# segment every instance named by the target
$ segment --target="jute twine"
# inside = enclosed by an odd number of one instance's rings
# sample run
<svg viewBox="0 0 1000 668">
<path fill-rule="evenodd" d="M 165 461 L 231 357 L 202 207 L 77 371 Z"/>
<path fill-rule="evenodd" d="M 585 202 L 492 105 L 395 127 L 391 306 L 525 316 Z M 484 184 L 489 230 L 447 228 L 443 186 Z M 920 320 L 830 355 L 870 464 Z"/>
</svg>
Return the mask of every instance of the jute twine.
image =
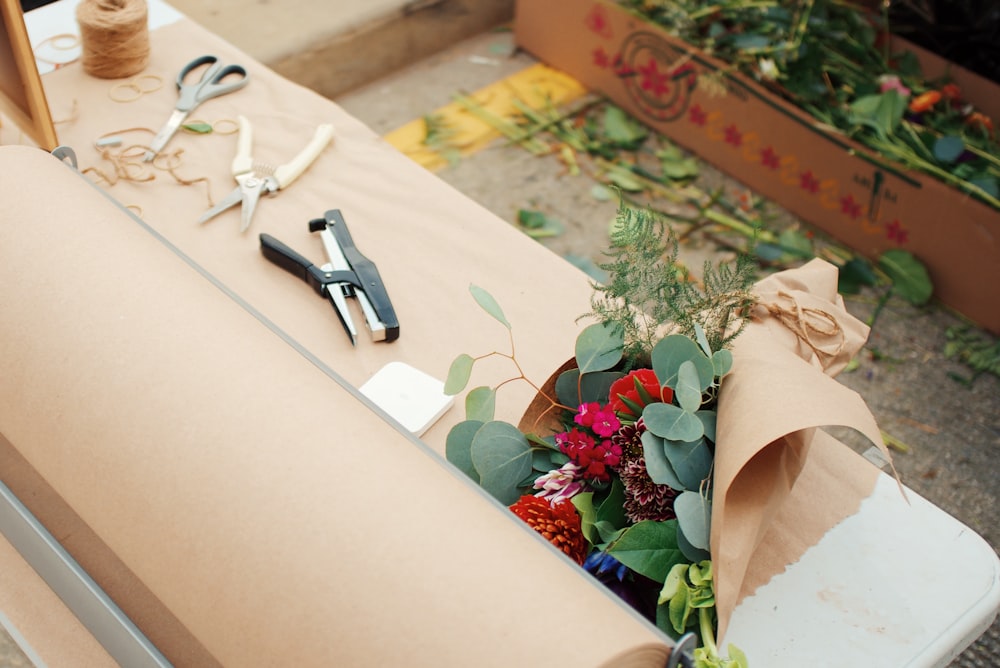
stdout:
<svg viewBox="0 0 1000 668">
<path fill-rule="evenodd" d="M 83 68 L 89 74 L 98 78 L 113 79 L 135 75 L 144 69 L 148 63 L 150 54 L 146 0 L 83 0 L 77 7 L 76 17 L 80 28 L 82 53 L 81 58 Z"/>
</svg>

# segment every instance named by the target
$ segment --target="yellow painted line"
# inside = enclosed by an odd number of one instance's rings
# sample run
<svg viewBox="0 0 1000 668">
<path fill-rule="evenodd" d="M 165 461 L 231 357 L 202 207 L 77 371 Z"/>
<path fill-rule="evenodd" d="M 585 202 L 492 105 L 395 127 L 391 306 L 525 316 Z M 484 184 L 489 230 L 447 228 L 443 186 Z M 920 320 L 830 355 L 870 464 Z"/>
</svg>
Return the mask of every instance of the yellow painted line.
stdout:
<svg viewBox="0 0 1000 668">
<path fill-rule="evenodd" d="M 521 115 L 515 104 L 515 100 L 537 110 L 568 104 L 586 95 L 587 91 L 577 80 L 540 63 L 528 67 L 469 95 L 468 98 L 492 116 L 510 121 Z M 446 146 L 458 151 L 460 155 L 469 155 L 485 147 L 503 135 L 495 126 L 483 120 L 458 102 L 452 102 L 430 113 L 447 133 Z M 435 171 L 449 164 L 448 156 L 427 143 L 427 122 L 422 118 L 414 120 L 384 136 L 385 140 L 426 168 Z"/>
</svg>

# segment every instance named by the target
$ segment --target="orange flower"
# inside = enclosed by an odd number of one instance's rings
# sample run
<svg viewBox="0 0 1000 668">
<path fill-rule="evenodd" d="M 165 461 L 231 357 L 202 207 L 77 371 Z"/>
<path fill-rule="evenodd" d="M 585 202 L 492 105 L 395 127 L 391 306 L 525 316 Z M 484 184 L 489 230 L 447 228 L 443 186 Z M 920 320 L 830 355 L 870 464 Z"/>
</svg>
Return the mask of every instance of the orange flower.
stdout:
<svg viewBox="0 0 1000 668">
<path fill-rule="evenodd" d="M 587 551 L 587 542 L 582 533 L 581 519 L 574 505 L 568 501 L 551 504 L 546 499 L 530 495 L 524 495 L 516 502 L 510 506 L 510 510 L 555 546 L 579 564 L 583 564 Z"/>
<path fill-rule="evenodd" d="M 941 100 L 942 94 L 940 91 L 932 90 L 919 95 L 912 100 L 909 105 L 909 110 L 914 113 L 920 113 L 930 109 Z"/>
<path fill-rule="evenodd" d="M 972 112 L 966 119 L 966 124 L 971 127 L 984 129 L 988 133 L 992 134 L 994 128 L 993 123 L 991 118 L 980 112 Z"/>
</svg>

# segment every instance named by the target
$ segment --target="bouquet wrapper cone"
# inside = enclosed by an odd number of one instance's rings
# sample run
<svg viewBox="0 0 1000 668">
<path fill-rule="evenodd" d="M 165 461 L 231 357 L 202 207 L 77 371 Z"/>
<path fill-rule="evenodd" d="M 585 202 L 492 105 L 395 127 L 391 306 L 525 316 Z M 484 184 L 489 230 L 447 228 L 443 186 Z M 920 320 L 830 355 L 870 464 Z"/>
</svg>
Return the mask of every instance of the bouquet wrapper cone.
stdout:
<svg viewBox="0 0 1000 668">
<path fill-rule="evenodd" d="M 837 267 L 818 258 L 798 268 L 779 272 L 757 283 L 754 290 L 759 299 L 751 322 L 733 343 L 734 368 L 722 381 L 719 400 L 711 534 L 711 543 L 720 639 L 738 602 L 796 560 L 837 523 L 855 512 L 872 490 L 880 471 L 820 428 L 826 426 L 847 426 L 865 435 L 891 460 L 874 418 L 861 396 L 833 379 L 867 340 L 868 327 L 847 312 L 837 290 Z"/>
</svg>

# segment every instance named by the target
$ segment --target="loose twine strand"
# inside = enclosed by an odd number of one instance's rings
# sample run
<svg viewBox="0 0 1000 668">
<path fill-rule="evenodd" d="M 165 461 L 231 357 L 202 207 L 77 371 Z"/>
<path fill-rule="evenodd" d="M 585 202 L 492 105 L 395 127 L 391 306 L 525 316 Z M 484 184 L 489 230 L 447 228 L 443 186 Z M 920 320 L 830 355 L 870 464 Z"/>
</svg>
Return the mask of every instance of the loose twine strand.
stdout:
<svg viewBox="0 0 1000 668">
<path fill-rule="evenodd" d="M 131 76 L 143 70 L 148 63 L 150 51 L 147 19 L 148 13 L 146 0 L 83 0 L 77 7 L 76 16 L 80 29 L 82 51 L 81 56 L 82 66 L 87 73 L 98 78 L 113 79 Z"/>
<path fill-rule="evenodd" d="M 817 355 L 821 362 L 839 356 L 846 346 L 845 334 L 838 321 L 833 315 L 819 308 L 807 307 L 803 308 L 792 296 L 782 290 L 777 293 L 779 299 L 785 300 L 792 305 L 788 306 L 774 302 L 761 304 L 770 316 L 776 319 L 792 332 Z M 826 339 L 837 338 L 839 342 L 832 351 L 821 347 L 814 337 Z"/>
</svg>

